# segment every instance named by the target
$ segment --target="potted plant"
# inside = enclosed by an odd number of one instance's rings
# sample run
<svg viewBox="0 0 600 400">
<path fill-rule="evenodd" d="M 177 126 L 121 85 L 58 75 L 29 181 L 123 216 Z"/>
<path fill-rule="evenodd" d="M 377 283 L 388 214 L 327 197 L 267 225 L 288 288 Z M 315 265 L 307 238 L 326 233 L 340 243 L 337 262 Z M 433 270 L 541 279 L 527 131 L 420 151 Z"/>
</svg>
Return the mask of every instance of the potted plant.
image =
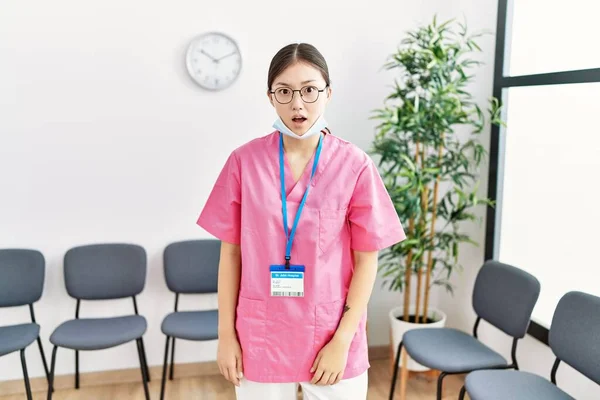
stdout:
<svg viewBox="0 0 600 400">
<path fill-rule="evenodd" d="M 481 220 L 474 212 L 474 207 L 493 204 L 489 200 L 478 196 L 478 174 L 480 164 L 486 154 L 485 148 L 479 141 L 479 136 L 486 126 L 484 113 L 468 91 L 474 76 L 468 71 L 481 63 L 470 56 L 481 50 L 475 40 L 483 33 L 469 35 L 465 24 L 457 23 L 451 20 L 438 25 L 435 16 L 432 23 L 408 32 L 401 45 L 385 65 L 385 69 L 397 71 L 398 75 L 391 93 L 385 100 L 383 108 L 375 110 L 372 119 L 379 120 L 370 153 L 378 160 L 380 172 L 401 220 L 405 225 L 407 239 L 381 253 L 379 270 L 389 290 L 404 292 L 403 306 L 392 309 L 389 314 L 392 327 L 392 345 L 395 350 L 405 331 L 419 327 L 442 327 L 445 323 L 446 315 L 429 304 L 431 289 L 436 284 L 452 293 L 451 274 L 462 268 L 458 261 L 460 245 L 464 243 L 477 244 L 465 232 L 463 223 Z M 499 101 L 493 97 L 489 104 L 489 122 L 501 124 Z M 408 370 L 427 370 L 410 359 Z"/>
</svg>

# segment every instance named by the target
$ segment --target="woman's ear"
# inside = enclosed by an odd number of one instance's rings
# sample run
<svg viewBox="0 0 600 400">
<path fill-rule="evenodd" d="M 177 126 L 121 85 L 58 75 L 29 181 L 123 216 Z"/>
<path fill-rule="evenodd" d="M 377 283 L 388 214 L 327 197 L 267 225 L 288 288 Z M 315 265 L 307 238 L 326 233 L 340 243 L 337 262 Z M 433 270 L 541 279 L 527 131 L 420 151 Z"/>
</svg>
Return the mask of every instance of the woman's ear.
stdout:
<svg viewBox="0 0 600 400">
<path fill-rule="evenodd" d="M 328 86 L 327 89 L 327 101 L 329 101 L 330 100 L 332 95 L 332 91 L 331 86 Z"/>
<path fill-rule="evenodd" d="M 275 107 L 273 100 L 273 98 L 270 92 L 270 90 L 267 90 L 267 97 L 268 97 L 270 102 L 273 107 Z"/>
</svg>

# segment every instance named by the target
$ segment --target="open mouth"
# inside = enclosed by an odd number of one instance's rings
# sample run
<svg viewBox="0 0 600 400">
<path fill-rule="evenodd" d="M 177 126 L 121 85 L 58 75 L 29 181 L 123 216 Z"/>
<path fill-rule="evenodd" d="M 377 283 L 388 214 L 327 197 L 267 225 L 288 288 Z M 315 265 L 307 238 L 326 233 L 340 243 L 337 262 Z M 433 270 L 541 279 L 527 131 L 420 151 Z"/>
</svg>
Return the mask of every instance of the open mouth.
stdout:
<svg viewBox="0 0 600 400">
<path fill-rule="evenodd" d="M 297 124 L 301 124 L 305 122 L 308 119 L 304 117 L 295 117 L 291 119 L 293 120 L 292 121 Z"/>
</svg>

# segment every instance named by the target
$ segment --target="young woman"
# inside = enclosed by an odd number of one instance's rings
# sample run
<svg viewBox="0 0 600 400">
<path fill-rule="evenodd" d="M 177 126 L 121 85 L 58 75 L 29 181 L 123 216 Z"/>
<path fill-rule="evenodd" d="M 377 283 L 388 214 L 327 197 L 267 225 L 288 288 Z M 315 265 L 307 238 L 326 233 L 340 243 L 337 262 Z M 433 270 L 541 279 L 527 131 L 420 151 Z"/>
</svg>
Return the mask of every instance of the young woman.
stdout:
<svg viewBox="0 0 600 400">
<path fill-rule="evenodd" d="M 254 140 L 232 151 L 197 221 L 200 226 L 222 241 L 219 275 L 219 339 L 217 360 L 221 373 L 235 385 L 238 400 L 292 400 L 296 398 L 297 384 L 302 386 L 305 400 L 320 399 L 365 400 L 367 393 L 368 350 L 366 336 L 366 311 L 377 271 L 378 251 L 405 239 L 404 231 L 375 165 L 365 152 L 348 142 L 330 133 L 323 114 L 332 94 L 327 64 L 319 51 L 309 44 L 291 44 L 281 49 L 274 57 L 269 68 L 267 95 L 278 116 L 272 133 Z"/>
</svg>

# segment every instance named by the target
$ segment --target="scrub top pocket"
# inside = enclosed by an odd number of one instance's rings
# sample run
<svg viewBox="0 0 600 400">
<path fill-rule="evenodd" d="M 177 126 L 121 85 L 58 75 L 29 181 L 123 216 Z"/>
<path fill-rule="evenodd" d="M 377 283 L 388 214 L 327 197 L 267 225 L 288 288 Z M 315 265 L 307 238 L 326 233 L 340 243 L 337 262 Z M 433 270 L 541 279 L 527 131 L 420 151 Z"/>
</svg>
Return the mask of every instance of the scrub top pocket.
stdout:
<svg viewBox="0 0 600 400">
<path fill-rule="evenodd" d="M 252 360 L 252 362 L 260 361 L 263 356 L 265 346 L 266 326 L 267 314 L 266 301 L 251 299 L 240 296 L 238 302 L 236 320 L 236 329 L 243 354 L 243 362 L 246 363 L 246 360 Z"/>
<path fill-rule="evenodd" d="M 323 253 L 327 252 L 333 243 L 339 242 L 340 238 L 347 227 L 347 210 L 345 209 L 339 210 L 327 209 L 319 210 L 319 248 Z"/>
<path fill-rule="evenodd" d="M 345 303 L 344 299 L 340 299 L 329 303 L 319 304 L 315 307 L 315 330 L 314 349 L 318 352 L 333 338 L 341 320 Z M 359 327 L 352 340 L 349 351 L 353 352 L 360 349 L 364 336 L 363 330 L 365 329 L 364 321 L 361 320 Z"/>
</svg>

